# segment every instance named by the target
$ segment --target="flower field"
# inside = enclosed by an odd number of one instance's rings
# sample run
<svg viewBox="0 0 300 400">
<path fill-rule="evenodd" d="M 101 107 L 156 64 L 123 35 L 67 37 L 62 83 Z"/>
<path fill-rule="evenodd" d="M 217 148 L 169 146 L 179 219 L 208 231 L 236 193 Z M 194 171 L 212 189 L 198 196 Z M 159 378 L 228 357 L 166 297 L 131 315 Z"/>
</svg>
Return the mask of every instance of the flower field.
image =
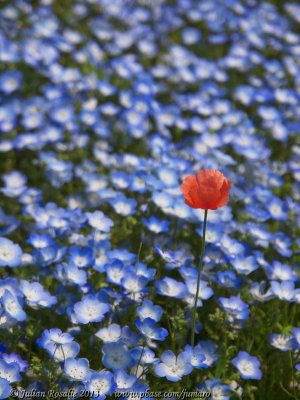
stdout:
<svg viewBox="0 0 300 400">
<path fill-rule="evenodd" d="M 147 399 L 277 400 L 300 399 L 300 6 L 296 1 L 216 0 L 5 0 L 0 2 L 0 398 Z"/>
</svg>

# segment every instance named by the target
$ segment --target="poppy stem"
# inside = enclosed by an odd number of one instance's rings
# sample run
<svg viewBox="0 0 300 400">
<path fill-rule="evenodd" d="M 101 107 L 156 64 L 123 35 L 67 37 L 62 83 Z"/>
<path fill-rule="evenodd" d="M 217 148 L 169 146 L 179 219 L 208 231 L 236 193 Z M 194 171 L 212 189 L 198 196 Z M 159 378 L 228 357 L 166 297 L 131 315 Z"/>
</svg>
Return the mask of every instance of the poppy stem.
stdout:
<svg viewBox="0 0 300 400">
<path fill-rule="evenodd" d="M 198 300 L 200 288 L 200 279 L 201 271 L 203 263 L 203 260 L 205 248 L 205 243 L 206 227 L 208 210 L 206 208 L 204 215 L 204 220 L 203 229 L 202 240 L 200 257 L 198 265 L 197 290 L 196 288 L 196 290 L 195 299 L 192 316 L 192 323 L 191 342 L 191 346 L 194 346 L 195 326 L 196 321 L 195 320 Z"/>
</svg>

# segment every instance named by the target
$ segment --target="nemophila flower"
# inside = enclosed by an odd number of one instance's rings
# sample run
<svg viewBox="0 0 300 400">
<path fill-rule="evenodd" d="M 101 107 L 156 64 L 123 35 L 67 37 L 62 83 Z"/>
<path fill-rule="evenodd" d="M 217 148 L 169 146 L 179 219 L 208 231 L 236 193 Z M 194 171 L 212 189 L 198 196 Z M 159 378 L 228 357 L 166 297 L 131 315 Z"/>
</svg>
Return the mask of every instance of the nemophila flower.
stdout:
<svg viewBox="0 0 300 400">
<path fill-rule="evenodd" d="M 122 370 L 116 370 L 114 374 L 114 380 L 117 386 L 117 389 L 122 391 L 129 391 L 137 381 L 137 377 L 135 375 L 131 375 L 125 374 L 127 373 Z"/>
<path fill-rule="evenodd" d="M 11 364 L 9 363 L 14 363 L 18 364 L 19 368 L 20 368 L 20 372 L 26 372 L 27 368 L 28 368 L 29 364 L 27 361 L 22 359 L 18 354 L 14 353 L 9 354 L 5 353 L 3 353 L 2 356 L 3 359 L 6 363 Z"/>
<path fill-rule="evenodd" d="M 74 308 L 75 315 L 78 322 L 84 324 L 91 322 L 98 322 L 102 321 L 106 313 L 110 312 L 110 305 L 106 303 L 100 302 L 95 296 L 91 295 L 86 295 L 88 296 L 83 297 L 80 302 L 75 303 Z"/>
<path fill-rule="evenodd" d="M 129 216 L 135 214 L 136 210 L 137 203 L 135 199 L 130 199 L 121 194 L 118 194 L 114 199 L 110 200 L 110 203 L 114 209 L 117 214 L 124 216 Z"/>
<path fill-rule="evenodd" d="M 135 271 L 138 276 L 142 276 L 148 279 L 148 280 L 152 280 L 154 277 L 156 273 L 156 270 L 153 268 L 149 268 L 143 263 L 139 261 L 135 265 Z M 130 268 L 133 270 L 133 267 Z"/>
<path fill-rule="evenodd" d="M 144 346 L 139 346 L 141 347 L 136 347 L 130 350 L 130 352 L 135 361 L 135 364 L 138 364 L 140 361 L 140 364 L 148 364 L 153 365 L 159 361 L 159 359 L 155 357 L 155 353 L 151 350 L 148 348 Z"/>
<path fill-rule="evenodd" d="M 49 292 L 46 291 L 40 283 L 36 282 L 31 283 L 25 280 L 21 280 L 20 283 L 20 287 L 24 295 L 29 306 L 33 308 L 38 308 L 39 306 L 46 307 L 50 307 L 57 303 L 57 299 L 55 296 L 51 296 Z"/>
<path fill-rule="evenodd" d="M 204 362 L 206 358 L 204 354 L 201 352 L 201 348 L 198 346 L 193 347 L 189 345 L 186 345 L 183 354 L 185 354 L 189 360 L 189 361 L 192 366 L 193 367 L 197 369 L 203 368 L 207 368 L 209 366 Z"/>
<path fill-rule="evenodd" d="M 219 225 L 207 224 L 206 231 L 206 240 L 208 243 L 212 243 L 216 244 L 220 242 L 222 235 L 222 231 L 223 233 L 224 229 L 222 225 Z M 202 231 L 200 229 L 196 229 L 196 231 L 200 236 L 202 235 Z"/>
<path fill-rule="evenodd" d="M 163 232 L 167 232 L 170 224 L 170 222 L 165 220 L 161 220 L 154 216 L 152 216 L 148 219 L 143 219 L 142 221 L 145 226 L 151 231 L 154 233 L 158 234 Z"/>
<path fill-rule="evenodd" d="M 164 341 L 166 337 L 167 335 L 168 337 L 168 331 L 164 328 L 160 328 L 156 326 L 156 322 L 152 319 L 150 318 L 146 318 L 142 321 L 138 319 L 134 321 L 136 326 L 143 335 L 148 339 L 153 340 Z"/>
<path fill-rule="evenodd" d="M 121 329 L 120 325 L 116 324 L 112 324 L 106 328 L 102 328 L 98 331 L 95 334 L 95 335 L 106 343 L 112 343 L 117 342 L 120 340 L 122 332 Z"/>
<path fill-rule="evenodd" d="M 74 263 L 77 267 L 84 268 L 92 264 L 93 260 L 93 252 L 91 248 L 84 248 L 76 246 L 74 246 L 69 249 L 70 256 L 69 258 L 70 262 Z"/>
<path fill-rule="evenodd" d="M 18 382 L 22 380 L 22 378 L 19 372 L 20 372 L 20 368 L 18 364 L 14 362 L 13 363 L 9 363 L 5 361 L 0 359 L 0 378 L 6 379 L 9 383 Z"/>
<path fill-rule="evenodd" d="M 174 203 L 174 198 L 169 194 L 165 192 L 152 191 L 151 199 L 154 203 L 156 205 L 164 211 L 166 211 L 169 209 L 171 209 Z"/>
<path fill-rule="evenodd" d="M 202 392 L 206 393 L 210 393 L 210 396 L 211 400 L 230 400 L 230 396 L 231 388 L 229 385 L 222 385 L 220 379 L 213 379 L 211 380 L 205 380 L 205 382 L 204 383 L 199 385 L 198 388 L 200 390 L 200 394 Z"/>
<path fill-rule="evenodd" d="M 174 169 L 172 169 L 165 167 L 159 167 L 156 172 L 157 174 L 159 179 L 163 182 L 166 187 L 173 187 L 177 185 L 178 183 L 178 175 Z"/>
<path fill-rule="evenodd" d="M 294 337 L 297 344 L 298 348 L 300 348 L 300 327 L 295 327 L 297 328 L 293 328 L 292 332 L 293 332 Z"/>
<path fill-rule="evenodd" d="M 0 378 L 0 399 L 4 399 L 9 398 L 12 392 L 12 386 L 10 385 L 8 380 L 3 378 Z"/>
<path fill-rule="evenodd" d="M 202 340 L 193 348 L 196 353 L 204 354 L 205 358 L 202 362 L 204 364 L 208 367 L 209 366 L 213 365 L 218 359 L 217 349 L 218 347 L 213 341 L 209 340 Z"/>
<path fill-rule="evenodd" d="M 67 359 L 70 358 L 75 358 L 78 354 L 80 350 L 80 346 L 77 342 L 73 341 L 72 342 L 64 344 L 57 344 L 53 342 L 49 342 L 42 346 L 48 353 L 50 357 L 58 361 L 63 362 Z"/>
<path fill-rule="evenodd" d="M 295 292 L 295 285 L 294 281 L 286 280 L 288 281 L 283 281 L 280 283 L 276 281 L 272 281 L 270 282 L 271 286 L 271 292 L 277 297 L 281 300 L 285 300 L 291 302 L 295 301 L 294 300 Z"/>
<path fill-rule="evenodd" d="M 115 250 L 111 250 L 107 251 L 108 257 L 112 260 L 117 259 L 121 261 L 125 264 L 129 263 L 129 264 L 134 262 L 136 258 L 136 254 L 130 252 L 126 249 L 113 249 Z"/>
<path fill-rule="evenodd" d="M 124 267 L 124 265 L 122 261 L 116 259 L 110 264 L 106 264 L 105 267 L 106 272 L 107 276 L 107 281 L 114 284 L 121 285 L 122 280 L 129 271 L 127 267 Z"/>
<path fill-rule="evenodd" d="M 0 238 L 0 267 L 3 267 L 8 266 L 14 268 L 20 265 L 22 261 L 22 257 L 23 253 L 22 250 L 18 244 L 14 244 L 11 240 L 4 238 Z"/>
<path fill-rule="evenodd" d="M 202 280 L 200 280 L 200 289 L 199 298 L 206 300 L 213 296 L 214 293 L 212 289 L 208 286 L 206 281 Z M 189 293 L 193 295 L 196 295 L 197 285 L 197 281 L 193 279 L 186 279 L 186 286 L 188 290 Z"/>
<path fill-rule="evenodd" d="M 117 171 L 119 172 L 112 171 L 110 175 L 112 184 L 118 189 L 124 189 L 128 188 L 130 179 L 128 175 L 123 171 Z"/>
<path fill-rule="evenodd" d="M 240 351 L 237 357 L 232 360 L 232 364 L 237 368 L 239 373 L 243 379 L 253 379 L 260 380 L 262 377 L 262 373 L 260 369 L 261 364 L 257 357 L 253 356 L 250 356 L 247 352 L 243 351 Z"/>
<path fill-rule="evenodd" d="M 275 296 L 270 287 L 266 292 L 266 281 L 263 281 L 259 283 L 253 282 L 249 290 L 252 296 L 257 300 L 261 302 L 267 301 L 274 298 Z"/>
<path fill-rule="evenodd" d="M 167 296 L 177 298 L 183 298 L 187 292 L 187 289 L 184 283 L 176 281 L 175 279 L 167 277 L 166 277 L 161 280 L 156 281 L 155 284 L 156 289 L 158 294 L 165 296 Z"/>
<path fill-rule="evenodd" d="M 155 246 L 154 248 L 155 252 L 159 254 L 168 264 L 170 264 L 174 265 L 174 267 L 182 265 L 179 259 L 177 259 L 175 253 L 168 250 L 164 250 L 159 246 Z"/>
<path fill-rule="evenodd" d="M 96 211 L 92 213 L 85 213 L 88 219 L 89 224 L 94 228 L 102 232 L 109 232 L 112 227 L 114 223 L 111 219 L 107 217 L 100 211 Z"/>
<path fill-rule="evenodd" d="M 1 189 L 5 196 L 10 197 L 17 197 L 21 195 L 26 189 L 26 187 L 27 179 L 25 175 L 18 171 L 13 171 L 11 172 L 3 175 L 2 178 L 5 184 L 5 187 Z"/>
<path fill-rule="evenodd" d="M 137 275 L 136 273 L 130 271 L 125 274 L 124 278 L 122 278 L 121 283 L 122 287 L 131 293 L 137 293 L 143 291 L 148 282 L 147 278 L 141 275 Z"/>
<path fill-rule="evenodd" d="M 238 273 L 242 274 L 247 275 L 254 271 L 259 267 L 256 260 L 254 256 L 250 256 L 246 257 L 237 255 L 236 257 L 230 259 L 230 261 L 233 266 Z"/>
<path fill-rule="evenodd" d="M 250 204 L 251 205 L 247 205 L 245 209 L 246 215 L 247 215 L 254 219 L 258 221 L 266 221 L 271 217 L 269 212 L 258 207 Z"/>
<path fill-rule="evenodd" d="M 284 257 L 289 257 L 292 255 L 292 251 L 290 248 L 292 244 L 292 240 L 286 235 L 282 232 L 277 232 L 277 233 L 273 235 L 273 239 L 272 242 L 274 247 L 278 252 L 278 253 Z"/>
<path fill-rule="evenodd" d="M 296 342 L 293 336 L 292 335 L 288 336 L 281 334 L 270 334 L 269 337 L 269 341 L 272 346 L 282 351 L 290 351 L 296 348 Z"/>
<path fill-rule="evenodd" d="M 296 282 L 298 278 L 296 274 L 290 266 L 282 263 L 278 261 L 273 261 L 275 262 L 271 265 L 264 268 L 267 275 L 270 280 L 278 280 L 276 279 L 283 281 L 292 281 Z"/>
<path fill-rule="evenodd" d="M 240 298 L 235 296 L 231 296 L 230 298 L 226 298 L 222 297 L 219 298 L 219 301 L 222 307 L 235 318 L 241 320 L 247 320 L 249 317 L 249 312 L 248 308 L 249 308 L 248 304 L 243 302 Z"/>
<path fill-rule="evenodd" d="M 174 382 L 181 380 L 183 376 L 190 374 L 192 372 L 193 368 L 190 363 L 189 358 L 185 353 L 181 353 L 176 357 L 172 351 L 168 350 L 164 351 L 160 358 L 161 362 L 155 365 L 154 370 L 155 374 L 161 377 L 166 377 L 167 380 Z"/>
<path fill-rule="evenodd" d="M 102 362 L 105 367 L 114 371 L 119 369 L 126 370 L 132 367 L 134 362 L 133 358 L 130 353 L 127 347 L 124 343 L 119 342 L 117 343 L 108 343 L 103 345 L 102 350 L 103 355 Z"/>
<path fill-rule="evenodd" d="M 236 276 L 237 275 L 233 272 L 235 271 L 227 270 L 224 271 L 217 271 L 216 275 L 217 279 L 217 282 L 222 286 L 229 288 L 240 288 L 242 283 L 242 280 Z"/>
<path fill-rule="evenodd" d="M 140 338 L 140 335 L 132 331 L 128 326 L 124 326 L 122 329 L 122 334 L 121 338 L 122 342 L 126 344 L 126 346 L 131 347 L 135 345 L 139 342 Z"/>
<path fill-rule="evenodd" d="M 155 306 L 151 300 L 144 300 L 141 306 L 137 307 L 136 311 L 141 321 L 142 321 L 147 318 L 150 318 L 156 322 L 158 322 L 162 316 L 163 310 L 160 306 L 156 305 Z"/>
<path fill-rule="evenodd" d="M 31 244 L 34 248 L 39 249 L 46 248 L 55 245 L 55 242 L 52 237 L 47 234 L 30 234 L 29 238 L 27 241 L 27 243 Z"/>
<path fill-rule="evenodd" d="M 87 381 L 89 378 L 90 374 L 89 363 L 88 359 L 84 358 L 78 358 L 80 359 L 72 358 L 67 358 L 64 364 L 64 369 L 65 373 L 70 380 L 73 381 Z"/>
<path fill-rule="evenodd" d="M 74 265 L 64 264 L 62 265 L 57 265 L 56 270 L 57 268 L 57 272 L 55 273 L 55 277 L 63 283 L 65 284 L 82 286 L 86 284 L 87 282 L 87 273 L 83 270 Z"/>
<path fill-rule="evenodd" d="M 74 339 L 73 336 L 68 333 L 63 333 L 60 329 L 55 328 L 48 330 L 44 330 L 41 337 L 37 339 L 37 344 L 41 347 L 47 350 L 48 347 L 51 346 L 52 349 L 53 346 L 59 346 L 72 343 Z"/>
<path fill-rule="evenodd" d="M 0 218 L 1 222 L 0 233 L 2 235 L 8 235 L 16 229 L 17 229 L 21 222 L 16 218 L 15 217 L 10 215 L 6 215 L 0 206 Z"/>
<path fill-rule="evenodd" d="M 281 200 L 279 198 L 273 197 L 267 204 L 268 210 L 271 215 L 272 218 L 276 220 L 283 221 L 287 220 L 288 216 L 288 207 L 286 203 L 285 203 Z"/>
<path fill-rule="evenodd" d="M 193 208 L 210 209 L 215 210 L 228 204 L 229 193 L 231 185 L 231 181 L 227 180 L 221 172 L 214 170 L 207 170 L 199 171 L 196 175 L 191 175 L 185 178 L 181 186 L 181 190 L 184 195 L 186 204 Z"/>
<path fill-rule="evenodd" d="M 102 400 L 106 398 L 106 396 L 111 394 L 115 391 L 116 387 L 116 385 L 113 380 L 113 375 L 111 372 L 107 371 L 103 371 L 99 372 L 92 372 L 87 383 L 85 385 L 86 390 L 87 390 L 91 393 L 93 398 L 98 400 Z"/>
<path fill-rule="evenodd" d="M 23 309 L 23 300 L 19 297 L 17 297 L 8 290 L 5 290 L 4 296 L 3 296 L 1 300 L 5 311 L 8 316 L 20 322 L 25 320 L 27 318 L 26 314 Z"/>
<path fill-rule="evenodd" d="M 8 95 L 19 89 L 21 85 L 22 81 L 22 72 L 17 70 L 9 70 L 11 71 L 6 71 L 2 74 L 0 76 L 0 91 L 4 92 L 7 96 Z"/>
</svg>

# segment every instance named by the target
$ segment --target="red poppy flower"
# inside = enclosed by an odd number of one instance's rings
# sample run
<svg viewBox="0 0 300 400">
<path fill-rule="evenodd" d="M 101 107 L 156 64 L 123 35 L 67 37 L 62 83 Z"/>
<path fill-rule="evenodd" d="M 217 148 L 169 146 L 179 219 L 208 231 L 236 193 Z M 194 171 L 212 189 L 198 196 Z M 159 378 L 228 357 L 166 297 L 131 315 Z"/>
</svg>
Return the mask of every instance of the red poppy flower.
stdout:
<svg viewBox="0 0 300 400">
<path fill-rule="evenodd" d="M 215 210 L 228 204 L 229 194 L 231 186 L 231 181 L 225 178 L 225 176 L 220 172 L 216 170 L 205 169 L 194 175 L 187 176 L 184 180 L 181 186 L 181 190 L 184 195 L 185 202 L 189 207 L 195 208 Z"/>
</svg>

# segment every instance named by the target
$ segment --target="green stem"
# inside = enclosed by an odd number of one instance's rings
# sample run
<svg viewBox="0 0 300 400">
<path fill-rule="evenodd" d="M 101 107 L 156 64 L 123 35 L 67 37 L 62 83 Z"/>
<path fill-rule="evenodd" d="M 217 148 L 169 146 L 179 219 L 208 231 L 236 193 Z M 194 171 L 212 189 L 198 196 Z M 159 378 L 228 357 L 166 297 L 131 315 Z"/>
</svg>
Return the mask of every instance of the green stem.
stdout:
<svg viewBox="0 0 300 400">
<path fill-rule="evenodd" d="M 200 258 L 198 266 L 198 267 L 197 287 L 196 292 L 194 306 L 192 316 L 192 323 L 191 342 L 191 346 L 194 346 L 195 326 L 195 320 L 197 308 L 200 286 L 200 276 L 203 263 L 203 260 L 205 248 L 205 242 L 206 226 L 208 210 L 205 210 L 204 217 L 203 232 L 202 237 L 202 241 Z"/>
</svg>

